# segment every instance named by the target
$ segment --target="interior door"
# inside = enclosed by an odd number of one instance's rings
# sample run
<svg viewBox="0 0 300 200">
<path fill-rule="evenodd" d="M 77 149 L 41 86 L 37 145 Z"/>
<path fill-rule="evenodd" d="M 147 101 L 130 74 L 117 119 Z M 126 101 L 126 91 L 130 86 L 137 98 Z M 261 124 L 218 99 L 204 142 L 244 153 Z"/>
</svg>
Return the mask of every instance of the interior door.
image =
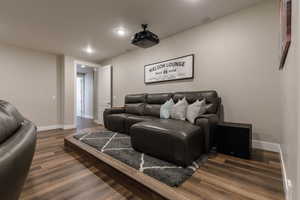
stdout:
<svg viewBox="0 0 300 200">
<path fill-rule="evenodd" d="M 103 121 L 103 113 L 105 109 L 110 108 L 111 108 L 112 104 L 112 98 L 111 100 L 112 92 L 112 66 L 110 65 L 102 67 L 100 67 L 98 69 L 98 114 L 98 120 L 100 124 L 104 124 Z"/>
</svg>

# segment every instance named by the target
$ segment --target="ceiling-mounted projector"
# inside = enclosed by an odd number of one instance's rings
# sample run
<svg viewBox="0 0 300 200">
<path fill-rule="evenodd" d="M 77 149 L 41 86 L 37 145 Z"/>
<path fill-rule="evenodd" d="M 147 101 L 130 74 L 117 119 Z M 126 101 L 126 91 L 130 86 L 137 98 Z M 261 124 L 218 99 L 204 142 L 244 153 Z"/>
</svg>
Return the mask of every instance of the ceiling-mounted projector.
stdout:
<svg viewBox="0 0 300 200">
<path fill-rule="evenodd" d="M 157 35 L 147 30 L 148 24 L 143 24 L 141 25 L 144 30 L 135 34 L 131 42 L 132 44 L 142 48 L 147 48 L 155 45 L 159 43 L 160 41 Z"/>
</svg>

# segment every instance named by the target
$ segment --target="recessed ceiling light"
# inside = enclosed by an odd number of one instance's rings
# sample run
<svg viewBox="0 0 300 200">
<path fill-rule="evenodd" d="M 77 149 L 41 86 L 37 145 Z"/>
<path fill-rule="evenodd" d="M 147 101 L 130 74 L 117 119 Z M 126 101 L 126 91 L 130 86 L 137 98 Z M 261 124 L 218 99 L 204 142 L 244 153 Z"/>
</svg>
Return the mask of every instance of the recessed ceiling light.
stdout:
<svg viewBox="0 0 300 200">
<path fill-rule="evenodd" d="M 94 53 L 94 50 L 89 46 L 88 46 L 83 50 L 87 53 L 90 54 Z"/>
<path fill-rule="evenodd" d="M 81 65 L 82 69 L 83 68 L 87 67 L 85 65 Z"/>
<path fill-rule="evenodd" d="M 117 31 L 118 35 L 123 36 L 125 35 L 125 31 L 121 29 Z"/>
<path fill-rule="evenodd" d="M 127 31 L 122 27 L 120 27 L 116 29 L 115 32 L 116 34 L 120 36 L 124 36 L 127 35 Z"/>
</svg>

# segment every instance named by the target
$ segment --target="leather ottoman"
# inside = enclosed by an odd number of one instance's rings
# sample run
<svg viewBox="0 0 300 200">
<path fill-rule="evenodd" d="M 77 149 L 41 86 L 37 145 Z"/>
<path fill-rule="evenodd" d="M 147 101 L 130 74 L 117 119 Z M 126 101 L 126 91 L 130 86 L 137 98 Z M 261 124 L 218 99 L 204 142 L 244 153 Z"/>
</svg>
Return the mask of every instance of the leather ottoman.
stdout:
<svg viewBox="0 0 300 200">
<path fill-rule="evenodd" d="M 192 124 L 186 121 L 177 120 L 169 119 L 159 119 L 157 120 L 137 123 L 133 125 L 130 129 L 131 140 L 132 146 L 135 150 L 172 163 L 185 167 L 191 165 L 193 161 L 200 157 L 200 156 L 204 150 L 204 135 L 202 132 L 200 127 Z"/>
</svg>

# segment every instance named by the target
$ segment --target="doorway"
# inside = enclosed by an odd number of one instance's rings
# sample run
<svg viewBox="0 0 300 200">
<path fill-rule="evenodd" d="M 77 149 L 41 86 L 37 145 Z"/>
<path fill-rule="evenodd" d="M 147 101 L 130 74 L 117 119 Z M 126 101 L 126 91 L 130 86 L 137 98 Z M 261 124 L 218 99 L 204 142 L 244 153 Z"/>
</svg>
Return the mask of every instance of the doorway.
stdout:
<svg viewBox="0 0 300 200">
<path fill-rule="evenodd" d="M 103 118 L 103 113 L 105 109 L 112 107 L 112 96 L 113 92 L 112 89 L 113 71 L 111 65 L 103 66 L 88 62 L 75 60 L 74 63 L 75 72 L 74 75 L 75 84 L 74 113 L 74 120 L 76 124 L 76 129 L 95 127 L 95 126 L 104 125 Z"/>
<path fill-rule="evenodd" d="M 94 67 L 89 67 L 91 66 L 81 64 L 77 64 L 76 67 L 76 120 L 77 128 L 79 127 L 86 126 L 86 124 L 92 124 L 94 120 L 94 89 L 94 75 L 95 77 L 94 70 L 95 72 Z"/>
<path fill-rule="evenodd" d="M 85 74 L 83 73 L 77 73 L 77 117 L 84 117 L 85 111 L 84 112 L 85 104 L 85 84 L 84 86 L 85 80 L 84 81 Z"/>
</svg>

